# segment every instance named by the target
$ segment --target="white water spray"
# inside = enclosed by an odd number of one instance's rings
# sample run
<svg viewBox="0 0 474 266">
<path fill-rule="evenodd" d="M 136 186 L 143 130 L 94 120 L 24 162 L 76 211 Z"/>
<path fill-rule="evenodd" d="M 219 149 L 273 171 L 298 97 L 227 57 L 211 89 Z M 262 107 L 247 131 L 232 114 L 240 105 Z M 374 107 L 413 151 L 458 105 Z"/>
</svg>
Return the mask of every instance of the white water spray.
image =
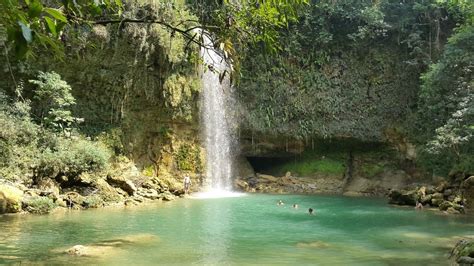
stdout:
<svg viewBox="0 0 474 266">
<path fill-rule="evenodd" d="M 213 45 L 212 41 L 206 34 L 202 34 L 205 47 L 201 48 L 201 56 L 204 62 L 204 67 L 202 77 L 203 86 L 201 112 L 204 140 L 204 144 L 206 151 L 206 190 L 217 195 L 221 195 L 231 191 L 232 187 L 233 165 L 233 152 L 236 146 L 236 139 L 233 128 L 235 124 L 230 108 L 234 105 L 233 93 L 228 74 L 220 77 L 229 67 L 226 61 L 214 49 L 210 49 Z"/>
</svg>

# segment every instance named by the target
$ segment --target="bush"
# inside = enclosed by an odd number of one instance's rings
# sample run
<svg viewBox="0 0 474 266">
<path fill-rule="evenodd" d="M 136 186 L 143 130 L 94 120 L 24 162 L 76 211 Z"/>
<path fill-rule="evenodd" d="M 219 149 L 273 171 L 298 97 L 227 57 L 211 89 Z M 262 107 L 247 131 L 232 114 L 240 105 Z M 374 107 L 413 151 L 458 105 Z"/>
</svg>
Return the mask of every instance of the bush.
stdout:
<svg viewBox="0 0 474 266">
<path fill-rule="evenodd" d="M 34 100 L 39 110 L 39 117 L 42 119 L 46 126 L 59 131 L 70 131 L 73 123 L 81 121 L 80 119 L 73 117 L 69 108 L 75 104 L 75 100 L 71 93 L 71 88 L 66 81 L 62 80 L 60 75 L 54 72 L 46 72 L 48 73 L 39 72 L 37 80 L 30 80 L 31 83 L 36 85 Z"/>
<path fill-rule="evenodd" d="M 90 195 L 92 196 L 87 196 L 84 200 L 83 204 L 85 208 L 96 208 L 104 206 L 104 202 L 100 196 L 96 195 Z"/>
<path fill-rule="evenodd" d="M 53 200 L 47 197 L 41 197 L 37 196 L 39 197 L 34 197 L 23 202 L 24 206 L 25 209 L 29 212 L 37 214 L 46 214 L 52 211 L 56 206 L 56 205 L 53 201 Z"/>
<path fill-rule="evenodd" d="M 105 169 L 111 156 L 110 152 L 104 145 L 99 142 L 90 141 L 85 139 L 79 139 L 75 140 L 69 139 L 59 138 L 57 145 L 54 149 L 48 149 L 42 154 L 38 170 L 41 176 L 55 177 L 59 175 L 64 175 L 70 177 L 74 177 L 84 172 L 92 172 Z"/>
<path fill-rule="evenodd" d="M 0 98 L 0 179 L 7 179 L 12 181 L 19 180 L 23 180 L 28 177 L 32 177 L 32 169 L 37 163 L 40 152 L 38 145 L 38 138 L 41 134 L 41 128 L 32 122 L 28 113 L 29 107 L 28 102 L 20 102 L 12 103 L 2 94 Z"/>
</svg>

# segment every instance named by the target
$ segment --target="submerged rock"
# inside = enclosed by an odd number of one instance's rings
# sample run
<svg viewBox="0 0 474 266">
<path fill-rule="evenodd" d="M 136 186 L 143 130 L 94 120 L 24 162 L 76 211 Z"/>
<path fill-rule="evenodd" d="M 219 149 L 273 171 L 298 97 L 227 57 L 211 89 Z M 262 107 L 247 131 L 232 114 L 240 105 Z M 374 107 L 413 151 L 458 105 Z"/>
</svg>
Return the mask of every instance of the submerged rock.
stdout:
<svg viewBox="0 0 474 266">
<path fill-rule="evenodd" d="M 88 245 L 76 245 L 72 247 L 65 250 L 65 253 L 72 256 L 102 257 L 109 257 L 113 256 L 123 248 L 128 246 L 135 245 L 148 245 L 154 243 L 160 239 L 155 235 L 149 234 L 138 234 L 136 235 L 131 235 L 102 241 Z"/>
<path fill-rule="evenodd" d="M 298 242 L 296 246 L 300 248 L 318 248 L 316 249 L 323 248 L 327 248 L 331 246 L 327 243 L 320 241 L 315 241 L 313 242 Z"/>
<path fill-rule="evenodd" d="M 0 214 L 3 213 L 16 213 L 21 211 L 22 209 L 22 203 L 23 191 L 13 186 L 4 184 L 0 184 Z"/>
<path fill-rule="evenodd" d="M 96 245 L 90 246 L 76 245 L 66 250 L 67 255 L 79 256 L 98 257 L 106 256 L 111 256 L 111 252 L 113 252 L 114 248 L 113 246 L 108 246 Z"/>
</svg>

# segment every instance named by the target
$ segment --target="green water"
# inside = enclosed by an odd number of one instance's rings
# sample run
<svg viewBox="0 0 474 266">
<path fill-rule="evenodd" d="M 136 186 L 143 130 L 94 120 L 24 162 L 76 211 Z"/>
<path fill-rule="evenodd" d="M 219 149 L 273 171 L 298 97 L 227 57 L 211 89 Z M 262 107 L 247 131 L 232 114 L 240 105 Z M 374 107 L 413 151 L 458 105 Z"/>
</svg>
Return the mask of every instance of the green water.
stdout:
<svg viewBox="0 0 474 266">
<path fill-rule="evenodd" d="M 450 248 L 459 237 L 474 234 L 474 220 L 472 216 L 449 216 L 426 210 L 416 211 L 410 208 L 389 207 L 383 199 L 356 198 L 328 196 L 274 195 L 248 195 L 240 198 L 201 199 L 183 199 L 163 204 L 158 203 L 144 207 L 74 211 L 43 216 L 26 215 L 16 216 L 0 216 L 0 263 L 91 264 L 137 265 L 152 264 L 192 264 L 205 265 L 276 264 L 299 265 L 305 264 L 332 265 L 447 265 Z M 123 238 L 132 239 L 145 236 L 145 240 L 114 247 L 98 257 L 74 257 L 61 252 L 75 245 L 101 245 L 104 241 Z M 309 207 L 316 209 L 316 215 L 310 216 L 306 212 Z M 275 204 L 280 198 L 287 204 L 281 207 Z M 292 203 L 299 203 L 300 209 L 291 208 Z"/>
</svg>

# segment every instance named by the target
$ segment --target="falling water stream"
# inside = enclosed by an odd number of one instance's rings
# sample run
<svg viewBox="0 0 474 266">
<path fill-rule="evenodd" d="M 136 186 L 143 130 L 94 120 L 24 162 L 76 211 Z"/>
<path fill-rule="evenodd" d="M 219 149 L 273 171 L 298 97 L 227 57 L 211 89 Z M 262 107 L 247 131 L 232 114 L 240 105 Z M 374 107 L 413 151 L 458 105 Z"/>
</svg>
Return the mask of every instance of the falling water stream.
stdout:
<svg viewBox="0 0 474 266">
<path fill-rule="evenodd" d="M 206 190 L 214 195 L 223 194 L 232 190 L 233 162 L 233 151 L 235 147 L 236 138 L 232 128 L 234 119 L 230 109 L 233 104 L 232 89 L 228 75 L 221 79 L 223 73 L 228 69 L 228 65 L 221 55 L 215 50 L 209 47 L 213 47 L 213 41 L 204 33 L 203 38 L 205 47 L 201 48 L 201 56 L 204 62 L 202 78 L 203 87 L 201 112 L 204 140 L 204 144 L 206 151 Z"/>
</svg>

